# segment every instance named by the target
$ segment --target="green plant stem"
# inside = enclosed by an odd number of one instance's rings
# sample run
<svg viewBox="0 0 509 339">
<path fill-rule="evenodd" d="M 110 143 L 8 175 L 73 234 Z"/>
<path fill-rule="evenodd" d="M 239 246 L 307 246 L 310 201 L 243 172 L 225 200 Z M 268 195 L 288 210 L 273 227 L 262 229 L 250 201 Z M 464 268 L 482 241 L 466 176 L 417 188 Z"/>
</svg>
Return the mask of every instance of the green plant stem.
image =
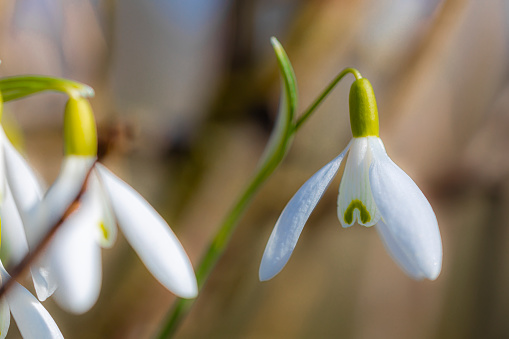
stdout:
<svg viewBox="0 0 509 339">
<path fill-rule="evenodd" d="M 62 92 L 72 97 L 82 96 L 83 97 L 90 97 L 94 95 L 93 89 L 87 85 L 66 79 L 43 76 L 31 76 L 18 76 L 8 77 L 0 79 L 0 91 L 2 94 L 4 103 L 5 102 L 18 99 L 43 91 L 53 91 Z"/>
<path fill-rule="evenodd" d="M 201 289 L 219 259 L 224 252 L 229 241 L 236 227 L 246 208 L 256 193 L 267 179 L 282 161 L 291 143 L 291 134 L 297 102 L 297 91 L 294 73 L 285 51 L 277 39 L 272 38 L 271 42 L 274 48 L 277 58 L 284 85 L 283 91 L 284 95 L 280 105 L 277 123 L 260 164 L 249 184 L 236 201 L 224 220 L 201 260 L 196 270 L 196 275 L 199 291 Z M 195 300 L 178 298 L 170 310 L 162 328 L 157 338 L 168 338 L 173 335 L 193 304 Z"/>
<path fill-rule="evenodd" d="M 345 68 L 336 76 L 322 92 L 308 108 L 302 113 L 300 117 L 295 124 L 294 128 L 292 133 L 295 133 L 312 114 L 337 84 L 343 77 L 349 73 L 353 74 L 357 80 L 363 78 L 359 71 L 353 68 Z"/>
<path fill-rule="evenodd" d="M 219 231 L 214 238 L 207 250 L 196 270 L 196 276 L 198 283 L 199 290 L 201 290 L 208 277 L 226 248 L 235 228 L 243 214 L 246 208 L 256 193 L 280 162 L 279 161 L 273 165 L 262 168 L 252 180 L 244 192 L 237 200 L 235 204 L 221 226 Z M 169 338 L 174 334 L 184 317 L 188 312 L 195 300 L 193 299 L 185 299 L 179 298 L 175 303 L 170 311 L 166 322 L 157 338 Z"/>
<path fill-rule="evenodd" d="M 211 272 L 219 259 L 224 252 L 233 233 L 240 219 L 253 197 L 282 161 L 288 149 L 290 138 L 286 136 L 282 141 L 262 164 L 247 187 L 239 197 L 224 220 L 218 232 L 212 241 L 199 264 L 196 270 L 196 276 L 199 290 L 201 290 Z M 162 339 L 171 337 L 175 332 L 183 319 L 195 301 L 194 299 L 185 299 L 179 298 L 174 304 L 172 308 L 169 312 L 165 324 L 157 337 Z M 284 134 L 288 135 L 290 128 Z"/>
<path fill-rule="evenodd" d="M 293 70 L 284 50 L 276 39 L 272 37 L 271 41 L 278 58 L 280 70 L 283 76 L 285 97 L 282 101 L 280 109 L 289 113 L 283 115 L 280 110 L 279 119 L 275 128 L 275 132 L 268 144 L 266 155 L 251 181 L 235 203 L 223 222 L 218 232 L 210 244 L 196 270 L 196 277 L 200 291 L 225 249 L 237 225 L 245 210 L 256 193 L 282 161 L 289 148 L 294 134 L 307 120 L 314 112 L 335 86 L 346 74 L 351 73 L 358 79 L 362 78 L 361 74 L 355 69 L 347 68 L 340 72 L 318 97 L 304 112 L 294 124 L 293 118 L 297 100 L 297 93 Z M 170 338 L 176 331 L 195 301 L 194 299 L 186 299 L 178 298 L 171 308 L 157 337 L 161 339 Z"/>
</svg>

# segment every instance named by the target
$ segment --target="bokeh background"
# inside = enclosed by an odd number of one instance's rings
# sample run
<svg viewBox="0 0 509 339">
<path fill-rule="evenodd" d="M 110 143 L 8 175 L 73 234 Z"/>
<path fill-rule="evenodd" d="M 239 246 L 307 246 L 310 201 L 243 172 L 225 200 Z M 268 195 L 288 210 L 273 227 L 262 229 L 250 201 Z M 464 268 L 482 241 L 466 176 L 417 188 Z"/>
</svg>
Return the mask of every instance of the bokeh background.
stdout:
<svg viewBox="0 0 509 339">
<path fill-rule="evenodd" d="M 347 97 L 352 78 L 343 80 L 297 136 L 285 160 L 255 198 L 236 231 L 229 246 L 176 337 L 191 338 L 509 338 L 509 76 L 509 5 L 508 1 L 426 0 L 314 0 L 1 0 L 0 5 L 0 75 L 41 74 L 71 78 L 91 85 L 97 93 L 91 102 L 98 119 L 102 161 L 144 195 L 168 221 L 196 264 L 225 214 L 250 177 L 268 139 L 277 112 L 280 84 L 269 37 L 277 36 L 286 49 L 297 75 L 301 112 L 343 67 L 354 66 L 373 83 L 378 102 L 382 137 L 390 156 L 416 181 L 434 207 L 442 233 L 444 256 L 442 273 L 435 282 L 416 282 L 404 275 L 388 256 L 374 229 L 357 226 L 342 230 L 335 214 L 339 175 L 312 215 L 286 268 L 271 282 L 258 282 L 258 266 L 268 237 L 281 210 L 304 181 L 343 149 L 350 138 Z M 104 278 L 99 302 L 84 316 L 67 315 L 50 300 L 44 302 L 67 338 L 151 338 L 156 332 L 175 297 L 153 278 L 121 235 L 113 249 L 103 250 Z M 2 123 L 11 131 L 40 175 L 50 184 L 57 175 L 62 157 L 62 115 L 65 98 L 57 94 L 44 94 L 7 105 Z M 7 338 L 20 337 L 13 322 Z M 24 285 L 33 290 L 28 278 Z"/>
</svg>

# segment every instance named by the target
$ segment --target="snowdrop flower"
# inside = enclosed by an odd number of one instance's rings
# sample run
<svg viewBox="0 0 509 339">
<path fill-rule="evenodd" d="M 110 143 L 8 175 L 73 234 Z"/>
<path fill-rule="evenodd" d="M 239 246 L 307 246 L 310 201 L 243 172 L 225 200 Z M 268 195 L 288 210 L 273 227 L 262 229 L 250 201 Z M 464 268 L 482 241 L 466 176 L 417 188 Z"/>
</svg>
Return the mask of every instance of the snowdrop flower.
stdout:
<svg viewBox="0 0 509 339">
<path fill-rule="evenodd" d="M 0 297 L 0 339 L 5 338 L 9 330 L 11 312 L 21 334 L 25 338 L 63 338 L 58 327 L 48 312 L 31 293 L 18 283 L 14 282 L 4 296 Z M 0 201 L 1 231 L 1 251 L 3 259 L 13 266 L 19 264 L 28 251 L 27 241 L 17 207 L 13 199 L 10 189 L 10 182 L 5 174 L 5 164 L 12 160 L 11 155 L 21 158 L 6 136 L 0 124 Z M 6 282 L 10 277 L 0 260 L 0 285 Z M 27 162 L 18 163 L 20 171 L 31 171 Z M 0 120 L 2 115 L 3 108 L 2 97 L 0 93 Z M 6 147 L 10 149 L 9 155 L 3 151 Z"/>
<path fill-rule="evenodd" d="M 63 338 L 61 332 L 51 316 L 48 312 L 31 293 L 15 281 L 14 283 L 0 300 L 0 339 L 6 338 L 10 323 L 10 313 L 12 313 L 14 319 L 23 338 L 27 339 L 48 338 Z M 10 277 L 0 261 L 0 283 L 7 281 Z"/>
<path fill-rule="evenodd" d="M 64 221 L 35 271 L 34 282 L 39 299 L 43 300 L 53 294 L 58 304 L 68 311 L 79 314 L 87 311 L 93 306 L 99 295 L 101 283 L 101 247 L 111 247 L 116 239 L 117 224 L 144 264 L 160 283 L 179 296 L 186 298 L 194 298 L 197 294 L 197 284 L 191 263 L 179 241 L 161 216 L 131 187 L 103 166 L 96 163 L 97 141 L 95 122 L 92 111 L 87 100 L 80 98 L 70 98 L 65 109 L 64 124 L 65 157 L 59 175 L 44 197 L 36 190 L 25 187 L 26 179 L 21 173 L 15 171 L 15 167 L 8 164 L 7 173 L 14 183 L 12 191 L 19 208 L 23 211 L 25 227 L 31 228 L 29 244 L 38 242 L 59 219 L 82 188 L 84 181 L 88 180 L 78 208 Z"/>
<path fill-rule="evenodd" d="M 442 256 L 442 245 L 436 217 L 427 199 L 410 177 L 390 159 L 379 136 L 378 114 L 375 97 L 371 85 L 367 79 L 359 77 L 352 85 L 349 98 L 350 108 L 350 116 L 353 138 L 343 152 L 317 172 L 300 188 L 287 205 L 280 216 L 270 237 L 263 256 L 258 277 L 263 281 L 271 279 L 280 272 L 290 258 L 303 228 L 311 213 L 336 174 L 345 155 L 350 150 L 339 190 L 338 203 L 338 216 L 342 227 L 348 227 L 356 223 L 365 226 L 375 226 L 388 252 L 405 273 L 415 279 L 436 279 L 441 270 Z"/>
<path fill-rule="evenodd" d="M 28 247 L 24 229 L 17 207 L 13 199 L 11 192 L 9 179 L 5 172 L 5 164 L 13 161 L 11 155 L 15 156 L 15 160 L 17 166 L 16 171 L 29 172 L 33 178 L 34 182 L 26 182 L 27 186 L 33 183 L 37 181 L 29 165 L 24 161 L 16 161 L 16 159 L 22 159 L 21 155 L 15 149 L 5 134 L 5 133 L 0 123 L 0 209 L 1 223 L 3 227 L 1 227 L 1 234 L 2 244 L 0 252 L 3 261 L 8 264 L 14 266 L 20 263 L 28 252 Z M 0 92 L 0 120 L 3 112 L 3 105 L 2 96 Z M 8 148 L 11 152 L 5 152 L 4 148 Z M 38 182 L 35 187 L 38 187 Z"/>
</svg>

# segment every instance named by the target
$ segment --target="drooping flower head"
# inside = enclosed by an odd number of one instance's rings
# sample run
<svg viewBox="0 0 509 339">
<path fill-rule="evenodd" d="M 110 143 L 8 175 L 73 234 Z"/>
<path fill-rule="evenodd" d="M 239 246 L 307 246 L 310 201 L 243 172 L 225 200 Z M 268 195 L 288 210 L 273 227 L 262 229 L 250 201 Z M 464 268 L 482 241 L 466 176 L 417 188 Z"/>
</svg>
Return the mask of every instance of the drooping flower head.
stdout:
<svg viewBox="0 0 509 339">
<path fill-rule="evenodd" d="M 64 159 L 59 176 L 43 197 L 35 190 L 30 193 L 23 192 L 23 179 L 11 171 L 15 170 L 7 165 L 7 171 L 14 179 L 17 188 L 13 194 L 23 212 L 25 226 L 34 228 L 32 234 L 37 234 L 31 243 L 37 243 L 56 223 L 78 194 L 86 181 L 79 208 L 65 220 L 56 233 L 52 243 L 34 271 L 34 281 L 39 299 L 43 300 L 53 294 L 60 306 L 73 313 L 82 313 L 91 308 L 98 298 L 101 282 L 101 247 L 111 247 L 116 239 L 117 224 L 151 273 L 167 288 L 183 298 L 194 298 L 197 293 L 197 283 L 190 261 L 180 243 L 163 218 L 132 188 L 100 164 L 96 163 L 97 155 L 97 136 L 95 122 L 92 110 L 87 100 L 79 96 L 70 98 L 66 106 L 64 118 Z M 34 197 L 27 202 L 23 195 Z"/>
<path fill-rule="evenodd" d="M 358 74 L 351 87 L 349 99 L 350 109 L 350 119 L 353 138 L 342 153 L 317 172 L 303 185 L 286 206 L 278 220 L 270 237 L 263 256 L 259 272 L 260 280 L 269 280 L 280 272 L 290 258 L 304 226 L 311 213 L 336 174 L 345 155 L 349 152 L 339 190 L 337 211 L 339 220 L 343 227 L 348 227 L 356 223 L 367 227 L 375 226 L 388 252 L 401 268 L 414 279 L 436 279 L 440 272 L 442 260 L 442 245 L 436 217 L 428 201 L 412 179 L 389 158 L 379 134 L 378 110 L 373 90 L 369 81 Z"/>
</svg>

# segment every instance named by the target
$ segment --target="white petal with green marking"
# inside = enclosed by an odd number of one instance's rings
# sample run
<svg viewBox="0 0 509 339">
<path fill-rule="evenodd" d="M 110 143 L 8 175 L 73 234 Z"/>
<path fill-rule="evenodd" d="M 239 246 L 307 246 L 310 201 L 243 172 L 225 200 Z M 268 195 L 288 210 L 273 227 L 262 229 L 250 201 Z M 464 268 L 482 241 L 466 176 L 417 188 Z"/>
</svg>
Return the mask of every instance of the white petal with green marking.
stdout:
<svg viewBox="0 0 509 339">
<path fill-rule="evenodd" d="M 174 293 L 183 298 L 192 298 L 196 297 L 198 290 L 196 279 L 191 263 L 185 251 L 177 238 L 165 221 L 143 197 L 127 184 L 103 166 L 97 163 L 96 169 L 105 191 L 108 195 L 113 210 L 118 221 L 119 226 L 126 238 L 145 265 L 159 282 Z"/>
<path fill-rule="evenodd" d="M 87 190 L 93 198 L 81 203 L 88 205 L 88 208 L 99 211 L 98 219 L 93 223 L 97 229 L 97 242 L 104 248 L 111 248 L 116 240 L 118 231 L 115 217 L 111 206 L 108 200 L 98 176 L 97 169 L 94 168 L 89 178 Z"/>
<path fill-rule="evenodd" d="M 372 226 L 376 224 L 380 218 L 379 212 L 372 195 L 369 178 L 369 170 L 372 158 L 371 152 L 368 146 L 370 139 L 379 139 L 376 137 L 363 137 L 361 138 L 353 138 L 351 145 L 339 191 L 338 202 L 338 217 L 343 227 L 348 227 L 352 225 L 357 221 L 360 225 L 368 226 Z"/>
</svg>

